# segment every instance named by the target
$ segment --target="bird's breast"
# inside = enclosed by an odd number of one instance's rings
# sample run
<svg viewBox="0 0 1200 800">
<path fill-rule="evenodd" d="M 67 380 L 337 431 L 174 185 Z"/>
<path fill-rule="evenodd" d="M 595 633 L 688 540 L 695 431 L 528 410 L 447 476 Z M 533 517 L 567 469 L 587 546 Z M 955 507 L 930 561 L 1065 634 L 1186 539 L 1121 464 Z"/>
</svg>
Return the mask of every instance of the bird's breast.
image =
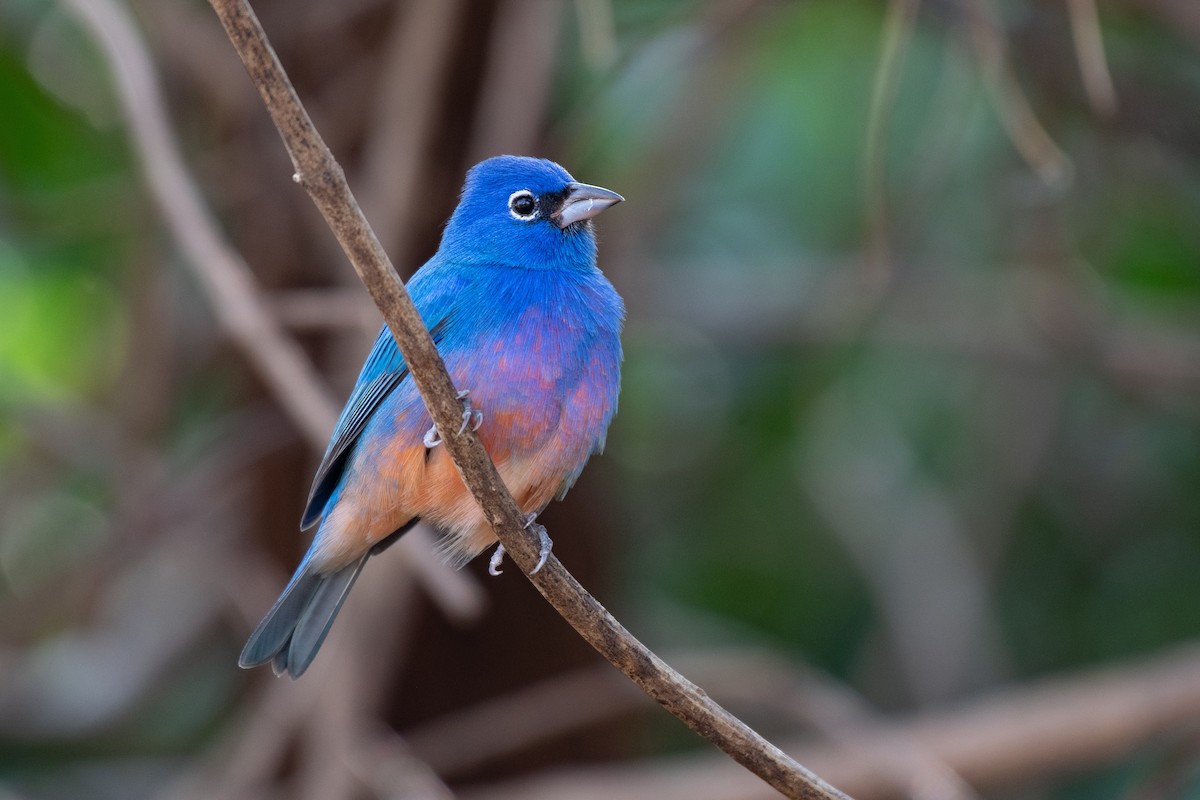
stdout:
<svg viewBox="0 0 1200 800">
<path fill-rule="evenodd" d="M 451 324 L 446 326 L 438 346 L 457 388 L 468 391 L 472 406 L 484 415 L 478 433 L 494 460 L 530 455 L 555 438 L 581 463 L 602 439 L 616 402 L 620 359 L 619 333 L 624 310 L 617 292 L 598 270 L 541 270 L 500 267 L 459 267 Z"/>
<path fill-rule="evenodd" d="M 456 385 L 469 391 L 472 404 L 483 412 L 483 424 L 478 432 L 495 459 L 537 450 L 560 425 L 564 399 L 583 376 L 587 347 L 585 332 L 564 324 L 542 309 L 530 308 L 508 325 L 482 334 L 472 347 L 448 364 Z"/>
</svg>

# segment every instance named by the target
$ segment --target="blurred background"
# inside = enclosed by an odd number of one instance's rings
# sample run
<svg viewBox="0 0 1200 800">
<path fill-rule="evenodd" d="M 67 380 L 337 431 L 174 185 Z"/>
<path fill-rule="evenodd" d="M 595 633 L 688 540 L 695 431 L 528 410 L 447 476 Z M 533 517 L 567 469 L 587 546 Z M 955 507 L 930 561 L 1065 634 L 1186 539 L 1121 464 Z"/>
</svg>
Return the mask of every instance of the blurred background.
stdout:
<svg viewBox="0 0 1200 800">
<path fill-rule="evenodd" d="M 431 255 L 469 165 L 502 151 L 550 157 L 629 200 L 598 220 L 602 266 L 629 304 L 623 389 L 607 452 L 544 518 L 563 562 L 641 638 L 752 725 L 859 798 L 1200 798 L 1200 87 L 1200 6 L 1192 0 L 721 0 L 259 1 L 254 4 L 287 69 L 402 275 Z M 578 640 L 513 568 L 493 580 L 478 562 L 455 574 L 431 558 L 429 531 L 373 561 L 312 670 L 298 683 L 236 669 L 237 651 L 308 545 L 296 528 L 311 474 L 380 319 L 304 192 L 249 80 L 207 4 L 197 0 L 9 0 L 0 6 L 0 798 L 760 798 L 773 794 L 660 710 Z"/>
</svg>

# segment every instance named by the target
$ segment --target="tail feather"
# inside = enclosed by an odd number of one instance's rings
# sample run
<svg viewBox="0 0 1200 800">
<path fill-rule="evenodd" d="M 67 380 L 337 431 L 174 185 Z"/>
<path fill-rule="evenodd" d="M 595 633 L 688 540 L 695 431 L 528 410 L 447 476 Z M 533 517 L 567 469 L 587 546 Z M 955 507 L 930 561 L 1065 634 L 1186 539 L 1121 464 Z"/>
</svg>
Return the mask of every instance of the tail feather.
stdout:
<svg viewBox="0 0 1200 800">
<path fill-rule="evenodd" d="M 349 592 L 368 559 L 386 549 L 420 520 L 415 516 L 390 535 L 373 546 L 356 562 L 334 572 L 321 572 L 312 565 L 313 548 L 308 553 L 279 597 L 249 638 L 239 658 L 239 666 L 247 668 L 269 663 L 277 676 L 287 673 L 298 679 L 309 666 L 326 637 Z"/>
<path fill-rule="evenodd" d="M 246 668 L 270 662 L 276 675 L 288 673 L 296 679 L 308 668 L 325 638 L 350 589 L 369 556 L 365 554 L 359 561 L 335 572 L 323 574 L 316 571 L 306 562 L 301 565 L 279 598 L 250 636 L 239 658 L 239 666 Z"/>
<path fill-rule="evenodd" d="M 290 638 L 287 657 L 286 670 L 290 672 L 293 678 L 297 678 L 308 668 L 327 635 L 354 583 L 370 555 L 368 552 L 358 562 L 325 577 L 314 593 L 302 615 L 296 623 Z"/>
</svg>

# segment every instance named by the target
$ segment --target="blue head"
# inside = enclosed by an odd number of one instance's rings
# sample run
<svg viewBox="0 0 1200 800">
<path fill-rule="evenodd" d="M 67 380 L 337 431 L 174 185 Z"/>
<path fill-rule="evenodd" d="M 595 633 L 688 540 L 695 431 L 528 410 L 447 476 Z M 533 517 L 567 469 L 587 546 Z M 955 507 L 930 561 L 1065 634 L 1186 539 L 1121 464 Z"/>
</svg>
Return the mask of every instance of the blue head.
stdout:
<svg viewBox="0 0 1200 800">
<path fill-rule="evenodd" d="M 439 253 L 443 259 L 461 263 L 483 263 L 532 269 L 556 269 L 587 268 L 595 265 L 596 247 L 591 218 L 623 198 L 608 190 L 575 182 L 569 173 L 556 163 L 547 160 L 505 155 L 484 160 L 469 171 L 458 206 L 446 226 Z"/>
</svg>

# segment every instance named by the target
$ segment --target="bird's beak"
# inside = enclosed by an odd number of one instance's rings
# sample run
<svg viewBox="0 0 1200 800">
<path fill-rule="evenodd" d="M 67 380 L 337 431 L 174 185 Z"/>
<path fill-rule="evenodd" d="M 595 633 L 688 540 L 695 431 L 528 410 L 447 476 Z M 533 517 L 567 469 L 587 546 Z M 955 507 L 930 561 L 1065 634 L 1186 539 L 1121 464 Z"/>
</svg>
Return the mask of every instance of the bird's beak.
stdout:
<svg viewBox="0 0 1200 800">
<path fill-rule="evenodd" d="M 592 218 L 611 206 L 625 199 L 620 195 L 607 189 L 596 186 L 572 182 L 568 184 L 566 194 L 560 207 L 551 215 L 551 219 L 562 230 L 575 223 Z"/>
</svg>

